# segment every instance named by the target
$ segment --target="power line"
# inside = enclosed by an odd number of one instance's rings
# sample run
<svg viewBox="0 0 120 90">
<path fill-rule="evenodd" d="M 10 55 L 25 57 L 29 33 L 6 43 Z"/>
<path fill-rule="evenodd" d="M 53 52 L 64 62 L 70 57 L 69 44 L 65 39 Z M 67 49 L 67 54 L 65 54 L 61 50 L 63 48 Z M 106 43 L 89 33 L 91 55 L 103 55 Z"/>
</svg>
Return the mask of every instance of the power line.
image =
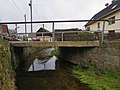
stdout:
<svg viewBox="0 0 120 90">
<path fill-rule="evenodd" d="M 17 8 L 20 12 L 23 16 L 24 15 L 21 10 L 15 2 L 14 0 L 12 0 L 12 1 Z"/>
</svg>

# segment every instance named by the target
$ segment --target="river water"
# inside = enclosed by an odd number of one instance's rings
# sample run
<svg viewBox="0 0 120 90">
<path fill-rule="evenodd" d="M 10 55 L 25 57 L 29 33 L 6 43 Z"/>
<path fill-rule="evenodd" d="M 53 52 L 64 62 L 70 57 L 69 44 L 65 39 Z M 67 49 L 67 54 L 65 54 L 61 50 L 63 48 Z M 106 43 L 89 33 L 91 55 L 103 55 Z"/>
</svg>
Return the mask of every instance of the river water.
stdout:
<svg viewBox="0 0 120 90">
<path fill-rule="evenodd" d="M 54 56 L 46 60 L 40 60 L 36 57 L 33 62 L 30 66 L 28 70 L 29 71 L 19 71 L 17 72 L 16 81 L 17 90 L 88 90 L 88 89 L 85 85 L 80 83 L 76 78 L 74 78 L 70 72 L 71 72 L 71 67 L 74 65 L 70 63 L 65 61 L 60 60 L 56 59 L 58 58 Z"/>
</svg>

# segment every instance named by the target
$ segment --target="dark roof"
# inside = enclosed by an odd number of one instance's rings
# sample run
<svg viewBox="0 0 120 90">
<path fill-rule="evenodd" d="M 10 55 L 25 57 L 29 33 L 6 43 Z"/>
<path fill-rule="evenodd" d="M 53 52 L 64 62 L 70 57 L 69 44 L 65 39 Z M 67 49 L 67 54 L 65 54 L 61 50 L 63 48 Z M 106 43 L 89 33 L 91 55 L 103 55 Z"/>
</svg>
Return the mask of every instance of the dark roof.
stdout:
<svg viewBox="0 0 120 90">
<path fill-rule="evenodd" d="M 93 16 L 90 20 L 98 20 L 105 16 L 106 16 L 120 9 L 120 0 L 118 0 L 114 2 L 110 5 L 99 12 Z M 94 21 L 89 21 L 85 26 L 92 24 Z"/>
<path fill-rule="evenodd" d="M 41 27 L 37 32 L 37 33 L 42 32 L 50 32 L 46 29 Z M 50 33 L 45 33 L 44 36 L 52 36 L 52 34 Z M 42 34 L 36 34 L 36 36 L 42 36 Z"/>
<path fill-rule="evenodd" d="M 41 27 L 37 32 L 50 32 L 48 30 Z"/>
</svg>

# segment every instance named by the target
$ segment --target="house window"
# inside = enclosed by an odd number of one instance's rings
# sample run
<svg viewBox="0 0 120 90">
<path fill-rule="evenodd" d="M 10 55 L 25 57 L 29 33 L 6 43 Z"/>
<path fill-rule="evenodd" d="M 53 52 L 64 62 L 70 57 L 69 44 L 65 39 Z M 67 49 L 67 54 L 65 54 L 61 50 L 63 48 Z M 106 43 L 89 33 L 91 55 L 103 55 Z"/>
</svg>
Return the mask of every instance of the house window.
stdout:
<svg viewBox="0 0 120 90">
<path fill-rule="evenodd" d="M 100 28 L 100 21 L 97 25 L 98 28 Z"/>
<path fill-rule="evenodd" d="M 115 16 L 114 16 L 110 18 L 109 19 L 108 25 L 114 24 L 115 22 Z"/>
</svg>

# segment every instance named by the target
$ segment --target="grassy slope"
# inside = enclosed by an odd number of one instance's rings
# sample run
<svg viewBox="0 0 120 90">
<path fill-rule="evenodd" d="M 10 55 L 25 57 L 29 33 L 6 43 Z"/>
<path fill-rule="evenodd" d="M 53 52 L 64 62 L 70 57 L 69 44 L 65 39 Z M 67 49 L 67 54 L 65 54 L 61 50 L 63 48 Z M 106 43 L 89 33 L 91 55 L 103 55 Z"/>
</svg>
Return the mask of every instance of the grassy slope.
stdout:
<svg viewBox="0 0 120 90">
<path fill-rule="evenodd" d="M 120 72 L 104 72 L 104 74 L 100 74 L 98 75 L 94 72 L 96 71 L 84 70 L 80 69 L 78 66 L 76 67 L 74 67 L 73 70 L 73 75 L 77 78 L 83 83 L 88 84 L 89 87 L 93 90 L 120 90 Z"/>
</svg>

